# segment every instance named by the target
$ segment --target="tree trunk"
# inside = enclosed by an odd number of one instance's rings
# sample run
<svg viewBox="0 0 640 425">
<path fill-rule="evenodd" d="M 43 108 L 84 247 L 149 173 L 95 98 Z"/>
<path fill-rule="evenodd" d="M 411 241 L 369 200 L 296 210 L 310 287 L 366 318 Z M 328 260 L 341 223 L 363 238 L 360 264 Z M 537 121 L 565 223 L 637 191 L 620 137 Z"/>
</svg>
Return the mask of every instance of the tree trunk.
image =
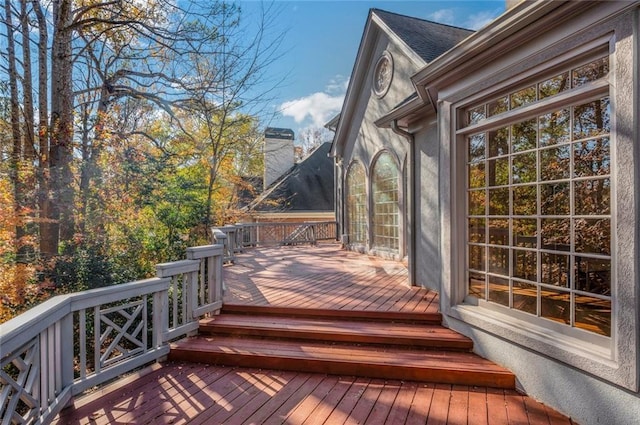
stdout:
<svg viewBox="0 0 640 425">
<path fill-rule="evenodd" d="M 20 108 L 18 84 L 18 80 L 15 51 L 14 30 L 12 16 L 11 0 L 5 0 L 5 22 L 7 33 L 7 56 L 9 80 L 10 98 L 10 111 L 12 150 L 10 172 L 10 176 L 13 187 L 14 203 L 14 212 L 16 221 L 14 246 L 17 252 L 17 263 L 23 263 L 27 260 L 22 256 L 22 250 L 23 240 L 26 234 L 24 227 L 23 212 L 24 191 L 22 186 L 20 168 L 22 156 L 22 142 L 20 116 Z"/>
<path fill-rule="evenodd" d="M 37 134 L 39 145 L 38 165 L 37 169 L 38 189 L 37 198 L 39 214 L 40 248 L 40 254 L 49 257 L 57 254 L 58 234 L 57 224 L 52 222 L 51 217 L 49 158 L 48 99 L 48 59 L 47 55 L 48 37 L 48 31 L 46 19 L 39 0 L 32 0 L 32 6 L 38 22 L 38 128 Z"/>
<path fill-rule="evenodd" d="M 50 235 L 55 239 L 56 247 L 60 241 L 67 242 L 73 240 L 74 230 L 74 191 L 72 185 L 72 177 L 71 164 L 73 157 L 73 103 L 72 80 L 72 31 L 70 26 L 72 13 L 72 0 L 55 0 L 53 4 L 54 30 L 51 60 L 51 110 L 50 133 L 50 185 L 52 194 L 51 217 L 59 233 Z"/>
<path fill-rule="evenodd" d="M 31 64 L 31 45 L 29 35 L 30 29 L 27 6 L 27 0 L 21 0 L 21 8 L 20 15 L 22 39 L 22 56 L 23 76 L 22 80 L 23 96 L 23 114 L 24 118 L 23 127 L 24 136 L 23 143 L 23 165 L 21 169 L 25 170 L 21 178 L 23 185 L 23 205 L 27 222 L 23 224 L 26 235 L 36 236 L 35 220 L 36 208 L 35 196 L 36 184 L 34 170 L 36 158 L 34 127 L 33 90 L 32 84 L 33 78 Z M 21 244 L 17 255 L 27 261 L 34 261 L 34 245 L 30 242 Z"/>
</svg>

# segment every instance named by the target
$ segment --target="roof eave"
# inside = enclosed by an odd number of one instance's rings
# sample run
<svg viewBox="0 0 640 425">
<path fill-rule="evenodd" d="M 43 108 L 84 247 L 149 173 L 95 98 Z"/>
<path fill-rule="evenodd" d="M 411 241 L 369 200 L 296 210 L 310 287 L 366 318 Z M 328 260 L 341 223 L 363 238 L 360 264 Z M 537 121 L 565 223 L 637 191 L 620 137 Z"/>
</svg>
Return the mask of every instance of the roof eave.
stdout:
<svg viewBox="0 0 640 425">
<path fill-rule="evenodd" d="M 551 1 L 539 0 L 534 2 L 522 2 L 506 12 L 484 27 L 464 40 L 452 49 L 446 52 L 428 64 L 415 74 L 411 78 L 419 94 L 425 101 L 432 97 L 432 102 L 436 102 L 435 93 L 431 88 L 451 80 L 460 78 L 463 63 L 468 65 L 470 60 L 501 44 L 505 44 L 505 49 L 511 50 L 531 39 L 531 33 L 537 31 L 540 25 L 557 25 L 558 14 L 548 15 L 553 11 L 562 8 L 562 18 L 566 19 L 585 8 L 590 6 L 596 2 Z M 483 61 L 490 61 L 487 56 Z"/>
<path fill-rule="evenodd" d="M 431 103 L 425 102 L 419 97 L 417 97 L 395 108 L 375 121 L 374 124 L 380 128 L 391 128 L 394 121 L 401 127 L 408 128 L 410 123 L 435 111 Z"/>
</svg>

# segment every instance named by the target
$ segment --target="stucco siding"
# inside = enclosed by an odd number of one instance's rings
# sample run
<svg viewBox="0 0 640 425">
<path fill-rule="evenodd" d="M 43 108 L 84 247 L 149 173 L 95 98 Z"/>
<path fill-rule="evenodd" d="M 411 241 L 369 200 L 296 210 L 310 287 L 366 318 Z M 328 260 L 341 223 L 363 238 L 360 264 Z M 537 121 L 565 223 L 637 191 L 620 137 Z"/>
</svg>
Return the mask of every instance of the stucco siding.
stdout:
<svg viewBox="0 0 640 425">
<path fill-rule="evenodd" d="M 416 223 L 416 285 L 440 291 L 441 287 L 441 268 L 442 260 L 440 254 L 440 237 L 439 180 L 440 176 L 439 157 L 439 148 L 436 123 L 434 122 L 415 134 L 416 154 L 415 165 L 418 177 L 415 185 L 416 217 L 421 217 Z"/>
</svg>

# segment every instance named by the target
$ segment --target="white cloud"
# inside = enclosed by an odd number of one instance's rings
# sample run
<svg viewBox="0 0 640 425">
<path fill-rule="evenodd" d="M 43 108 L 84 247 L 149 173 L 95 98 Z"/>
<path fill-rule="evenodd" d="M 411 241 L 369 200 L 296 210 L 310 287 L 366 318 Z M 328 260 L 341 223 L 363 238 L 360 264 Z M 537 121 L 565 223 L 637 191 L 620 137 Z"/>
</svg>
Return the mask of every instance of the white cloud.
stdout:
<svg viewBox="0 0 640 425">
<path fill-rule="evenodd" d="M 339 112 L 342 106 L 348 83 L 348 79 L 341 75 L 337 75 L 329 81 L 323 92 L 316 92 L 300 98 L 284 102 L 280 106 L 281 113 L 285 116 L 292 117 L 296 123 L 303 123 L 307 126 L 322 127 Z"/>
<path fill-rule="evenodd" d="M 453 9 L 440 9 L 428 15 L 427 18 L 428 19 L 435 22 L 451 25 L 454 25 L 455 21 L 455 14 Z"/>
<path fill-rule="evenodd" d="M 476 30 L 482 27 L 497 17 L 503 10 L 499 8 L 492 10 L 487 10 L 464 16 L 463 16 L 459 10 L 451 9 L 440 9 L 428 15 L 426 19 L 441 23 Z"/>
<path fill-rule="evenodd" d="M 469 15 L 463 26 L 467 28 L 477 30 L 481 28 L 485 25 L 490 22 L 498 16 L 501 12 L 501 10 L 497 9 L 492 11 L 482 11 L 475 14 Z"/>
</svg>

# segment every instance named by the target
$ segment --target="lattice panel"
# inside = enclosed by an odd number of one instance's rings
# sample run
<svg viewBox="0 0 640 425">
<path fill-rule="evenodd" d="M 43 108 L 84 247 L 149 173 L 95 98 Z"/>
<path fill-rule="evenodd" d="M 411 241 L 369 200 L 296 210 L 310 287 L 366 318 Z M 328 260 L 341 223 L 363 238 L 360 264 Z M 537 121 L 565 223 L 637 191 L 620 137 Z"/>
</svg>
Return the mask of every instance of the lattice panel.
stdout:
<svg viewBox="0 0 640 425">
<path fill-rule="evenodd" d="M 8 423 L 14 424 L 29 423 L 39 417 L 40 407 L 39 393 L 40 371 L 39 337 L 37 337 L 15 353 L 2 360 L 0 371 L 0 419 L 3 424 Z"/>
<path fill-rule="evenodd" d="M 299 225 L 290 232 L 286 238 L 286 242 L 305 242 L 313 240 L 313 230 L 311 225 Z"/>
<path fill-rule="evenodd" d="M 146 298 L 135 301 L 123 305 L 101 310 L 99 319 L 100 327 L 100 367 L 102 368 L 121 361 L 139 354 L 145 352 L 147 348 L 147 330 Z"/>
</svg>

